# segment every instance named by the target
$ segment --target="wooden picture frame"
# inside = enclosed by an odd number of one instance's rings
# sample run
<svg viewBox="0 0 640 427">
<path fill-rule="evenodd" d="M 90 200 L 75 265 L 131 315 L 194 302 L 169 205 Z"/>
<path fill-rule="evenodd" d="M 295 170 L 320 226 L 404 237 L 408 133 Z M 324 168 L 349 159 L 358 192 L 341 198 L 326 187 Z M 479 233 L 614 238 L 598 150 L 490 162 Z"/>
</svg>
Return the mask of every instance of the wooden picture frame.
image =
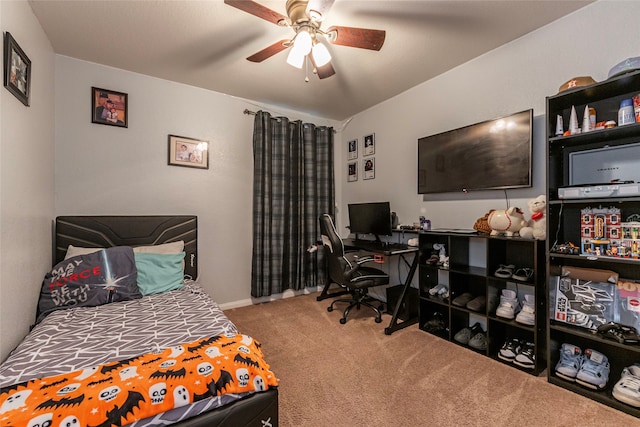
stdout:
<svg viewBox="0 0 640 427">
<path fill-rule="evenodd" d="M 364 140 L 363 155 L 367 156 L 375 154 L 375 133 L 373 133 L 368 135 L 364 136 Z"/>
<path fill-rule="evenodd" d="M 208 141 L 173 135 L 169 135 L 168 140 L 168 165 L 205 169 L 209 169 L 209 156 Z"/>
<path fill-rule="evenodd" d="M 31 78 L 31 61 L 9 32 L 5 32 L 4 37 L 4 87 L 26 106 L 30 106 Z"/>
<path fill-rule="evenodd" d="M 91 100 L 92 122 L 93 123 L 128 128 L 128 94 L 101 88 L 91 87 Z"/>
</svg>

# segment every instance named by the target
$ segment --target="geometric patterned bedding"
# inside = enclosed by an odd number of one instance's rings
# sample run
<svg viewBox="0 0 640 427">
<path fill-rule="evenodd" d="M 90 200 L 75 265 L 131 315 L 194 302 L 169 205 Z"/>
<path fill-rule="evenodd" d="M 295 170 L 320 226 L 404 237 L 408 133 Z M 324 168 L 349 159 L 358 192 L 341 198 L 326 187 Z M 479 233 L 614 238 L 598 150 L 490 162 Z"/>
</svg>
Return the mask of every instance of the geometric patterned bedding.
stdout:
<svg viewBox="0 0 640 427">
<path fill-rule="evenodd" d="M 107 304 L 95 307 L 80 307 L 53 312 L 36 326 L 0 367 L 0 388 L 30 380 L 92 367 L 97 365 L 131 358 L 211 336 L 240 333 L 209 295 L 195 281 L 187 280 L 183 288 L 134 300 Z M 140 427 L 147 425 L 166 425 L 228 403 L 247 394 L 224 394 L 224 395 L 202 400 L 191 405 L 175 409 L 146 420 L 134 422 L 133 426 Z"/>
</svg>

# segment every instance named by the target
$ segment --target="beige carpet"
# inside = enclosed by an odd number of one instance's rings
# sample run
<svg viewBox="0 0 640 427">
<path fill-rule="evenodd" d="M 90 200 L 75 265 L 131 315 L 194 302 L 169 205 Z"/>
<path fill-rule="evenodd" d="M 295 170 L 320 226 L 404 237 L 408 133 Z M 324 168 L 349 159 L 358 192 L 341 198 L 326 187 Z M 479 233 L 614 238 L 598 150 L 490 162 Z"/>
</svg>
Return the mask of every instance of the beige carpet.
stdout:
<svg viewBox="0 0 640 427">
<path fill-rule="evenodd" d="M 548 383 L 545 374 L 535 377 L 424 332 L 414 325 L 387 336 L 383 330 L 390 320 L 390 315 L 384 315 L 382 324 L 375 324 L 368 310 L 354 311 L 345 325 L 339 324 L 340 312 L 326 312 L 330 300 L 317 302 L 315 293 L 263 304 L 229 310 L 225 312 L 241 331 L 261 342 L 267 360 L 280 381 L 279 392 L 280 426 L 510 426 L 640 426 L 640 420 Z"/>
</svg>

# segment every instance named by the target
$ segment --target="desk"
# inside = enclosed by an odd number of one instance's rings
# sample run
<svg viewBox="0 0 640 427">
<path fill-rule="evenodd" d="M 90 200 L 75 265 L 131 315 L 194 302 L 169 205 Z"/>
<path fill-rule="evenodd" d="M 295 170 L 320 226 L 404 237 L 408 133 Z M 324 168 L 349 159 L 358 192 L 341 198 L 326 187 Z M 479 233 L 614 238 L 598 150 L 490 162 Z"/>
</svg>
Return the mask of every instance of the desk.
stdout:
<svg viewBox="0 0 640 427">
<path fill-rule="evenodd" d="M 402 244 L 394 244 L 379 246 L 381 245 L 371 241 L 349 239 L 343 239 L 345 250 L 354 249 L 370 252 L 387 256 L 400 256 L 402 260 L 410 268 L 406 278 L 399 298 L 393 310 L 392 318 L 388 327 L 385 328 L 385 334 L 390 335 L 395 331 L 414 324 L 418 322 L 418 317 L 411 318 L 399 323 L 398 318 L 399 312 L 406 297 L 419 263 L 419 248 Z M 413 258 L 410 264 L 404 256 L 409 254 L 413 254 Z M 327 283 L 327 287 L 331 284 Z"/>
</svg>

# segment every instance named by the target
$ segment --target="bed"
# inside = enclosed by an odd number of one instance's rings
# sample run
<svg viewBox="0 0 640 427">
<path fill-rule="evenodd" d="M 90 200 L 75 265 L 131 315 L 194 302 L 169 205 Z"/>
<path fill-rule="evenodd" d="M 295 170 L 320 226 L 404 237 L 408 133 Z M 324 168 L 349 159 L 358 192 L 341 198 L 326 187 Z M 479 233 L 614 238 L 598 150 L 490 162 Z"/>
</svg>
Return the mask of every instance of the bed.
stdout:
<svg viewBox="0 0 640 427">
<path fill-rule="evenodd" d="M 278 398 L 277 379 L 264 359 L 260 343 L 237 329 L 197 281 L 197 216 L 60 216 L 55 221 L 54 267 L 43 279 L 35 327 L 0 366 L 0 425 L 36 427 L 55 426 L 151 426 L 164 425 L 187 426 L 278 426 Z"/>
</svg>

